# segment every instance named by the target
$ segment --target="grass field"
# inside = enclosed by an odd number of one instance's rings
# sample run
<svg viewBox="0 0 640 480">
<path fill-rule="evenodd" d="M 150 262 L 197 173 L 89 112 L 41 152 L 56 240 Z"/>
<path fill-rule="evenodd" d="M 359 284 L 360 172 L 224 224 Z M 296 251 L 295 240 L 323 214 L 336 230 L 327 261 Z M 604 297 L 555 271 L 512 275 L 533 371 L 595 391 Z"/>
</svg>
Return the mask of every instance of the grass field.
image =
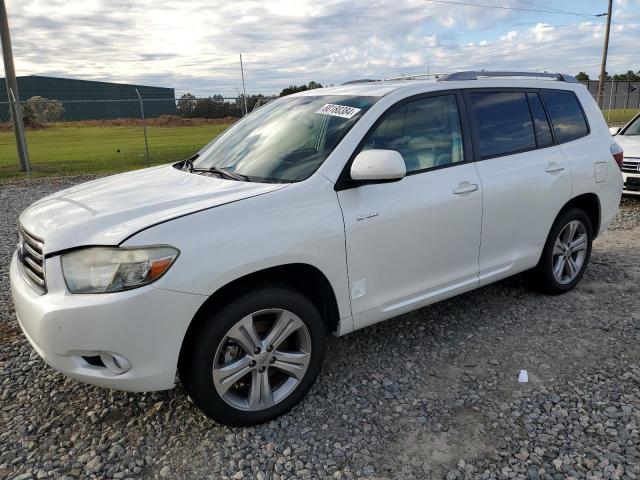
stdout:
<svg viewBox="0 0 640 480">
<path fill-rule="evenodd" d="M 619 125 L 627 123 L 631 119 L 640 112 L 640 109 L 613 109 L 609 110 L 605 110 L 603 113 L 605 120 L 611 125 Z"/>
<path fill-rule="evenodd" d="M 91 173 L 111 173 L 146 167 L 147 163 L 144 152 L 144 140 L 142 128 L 133 126 L 81 126 L 53 125 L 44 129 L 27 131 L 27 139 L 30 158 L 34 177 L 43 176 Z M 192 154 L 224 130 L 229 125 L 219 125 L 209 124 L 204 125 L 173 127 L 153 126 L 147 127 L 150 158 L 152 165 L 181 160 Z M 17 178 L 26 178 L 25 173 L 19 170 L 14 136 L 13 132 L 0 132 L 0 182 Z"/>
</svg>

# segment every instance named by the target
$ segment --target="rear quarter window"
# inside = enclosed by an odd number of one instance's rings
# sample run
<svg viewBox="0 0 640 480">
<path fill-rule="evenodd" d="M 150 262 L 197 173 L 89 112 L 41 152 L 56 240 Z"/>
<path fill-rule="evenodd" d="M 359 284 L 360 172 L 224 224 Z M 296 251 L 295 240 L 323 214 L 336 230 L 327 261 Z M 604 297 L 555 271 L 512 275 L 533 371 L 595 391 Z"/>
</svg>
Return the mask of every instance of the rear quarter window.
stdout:
<svg viewBox="0 0 640 480">
<path fill-rule="evenodd" d="M 533 92 L 528 92 L 527 95 L 531 112 L 533 118 L 537 142 L 538 147 L 543 148 L 553 144 L 553 139 L 550 126 L 541 101 L 537 93 Z"/>
<path fill-rule="evenodd" d="M 557 142 L 562 143 L 570 141 L 586 136 L 589 132 L 588 125 L 579 101 L 574 93 L 570 91 L 544 90 L 542 94 L 545 103 L 552 123 Z"/>
</svg>

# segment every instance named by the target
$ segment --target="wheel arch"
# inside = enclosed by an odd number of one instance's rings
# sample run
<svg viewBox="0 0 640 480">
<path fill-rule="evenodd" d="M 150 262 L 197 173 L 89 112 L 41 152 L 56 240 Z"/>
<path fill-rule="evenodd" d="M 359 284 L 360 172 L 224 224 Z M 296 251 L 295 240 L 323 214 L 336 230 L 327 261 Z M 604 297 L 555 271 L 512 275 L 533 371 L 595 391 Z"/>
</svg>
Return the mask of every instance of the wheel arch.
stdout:
<svg viewBox="0 0 640 480">
<path fill-rule="evenodd" d="M 179 357 L 179 366 L 183 363 L 200 328 L 212 315 L 230 301 L 251 289 L 257 289 L 275 285 L 286 286 L 301 293 L 309 298 L 318 309 L 323 320 L 328 333 L 336 331 L 339 323 L 339 310 L 336 296 L 332 286 L 327 277 L 317 267 L 303 263 L 291 263 L 267 268 L 250 273 L 231 281 L 214 292 L 200 307 L 191 321 L 182 342 Z"/>
<path fill-rule="evenodd" d="M 601 206 L 599 196 L 595 193 L 585 193 L 572 198 L 572 199 L 567 202 L 559 212 L 554 220 L 554 224 L 563 213 L 572 208 L 578 208 L 584 211 L 591 221 L 593 229 L 593 239 L 597 237 L 600 228 L 601 220 Z"/>
</svg>

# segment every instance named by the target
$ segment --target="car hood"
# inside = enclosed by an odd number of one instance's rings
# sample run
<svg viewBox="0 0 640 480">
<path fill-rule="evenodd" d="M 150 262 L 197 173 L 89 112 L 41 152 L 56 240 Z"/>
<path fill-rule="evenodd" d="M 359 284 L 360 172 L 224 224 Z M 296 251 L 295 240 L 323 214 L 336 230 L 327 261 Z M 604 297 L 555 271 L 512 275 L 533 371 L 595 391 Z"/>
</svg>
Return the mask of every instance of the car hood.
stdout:
<svg viewBox="0 0 640 480">
<path fill-rule="evenodd" d="M 624 157 L 631 157 L 640 158 L 640 135 L 615 135 L 614 140 L 624 149 Z"/>
<path fill-rule="evenodd" d="M 94 245 L 115 245 L 144 228 L 191 213 L 266 193 L 286 187 L 286 184 L 270 184 L 236 181 L 185 172 L 170 166 L 161 166 L 112 176 L 82 184 L 59 192 L 39 200 L 24 211 L 19 220 L 22 227 L 30 233 L 43 239 L 45 255 L 79 246 Z"/>
</svg>

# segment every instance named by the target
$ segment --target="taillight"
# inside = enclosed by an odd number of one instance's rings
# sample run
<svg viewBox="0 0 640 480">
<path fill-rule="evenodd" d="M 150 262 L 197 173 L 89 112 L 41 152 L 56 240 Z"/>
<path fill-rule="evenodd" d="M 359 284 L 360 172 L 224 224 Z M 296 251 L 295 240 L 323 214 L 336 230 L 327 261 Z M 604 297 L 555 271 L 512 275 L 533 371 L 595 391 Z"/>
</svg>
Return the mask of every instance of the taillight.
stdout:
<svg viewBox="0 0 640 480">
<path fill-rule="evenodd" d="M 617 143 L 613 143 L 610 147 L 610 152 L 615 160 L 619 168 L 622 169 L 622 165 L 624 157 L 623 152 L 623 148 Z"/>
</svg>

